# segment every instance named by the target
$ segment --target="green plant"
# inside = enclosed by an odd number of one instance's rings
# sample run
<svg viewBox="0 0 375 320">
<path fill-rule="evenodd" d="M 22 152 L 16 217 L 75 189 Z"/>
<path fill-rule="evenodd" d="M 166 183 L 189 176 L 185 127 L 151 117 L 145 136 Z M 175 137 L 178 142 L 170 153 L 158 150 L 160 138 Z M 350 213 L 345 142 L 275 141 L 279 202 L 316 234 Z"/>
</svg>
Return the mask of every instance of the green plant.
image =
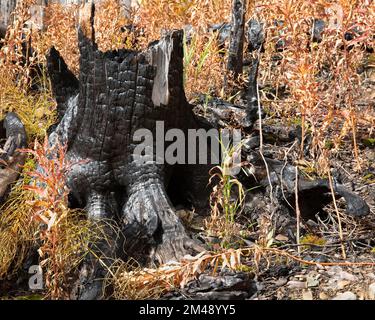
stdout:
<svg viewBox="0 0 375 320">
<path fill-rule="evenodd" d="M 204 93 L 208 94 L 212 93 L 219 94 L 223 79 L 223 60 L 220 56 L 220 54 L 224 53 L 223 49 L 219 49 L 218 47 L 216 34 L 204 34 L 194 33 L 189 42 L 187 40 L 185 34 L 184 39 L 184 81 L 185 89 L 189 98 L 190 98 L 197 93 Z"/>
<path fill-rule="evenodd" d="M 197 38 L 193 36 L 188 45 L 188 40 L 186 34 L 186 32 L 184 32 L 183 41 L 184 61 L 184 77 L 183 75 L 184 86 L 186 85 L 187 79 L 187 73 L 189 68 L 192 63 L 193 58 L 196 47 L 196 44 Z"/>
<path fill-rule="evenodd" d="M 300 244 L 303 244 L 307 246 L 305 247 L 315 246 L 313 245 L 319 246 L 323 246 L 326 244 L 326 240 L 325 239 L 313 234 L 308 234 L 300 238 Z"/>
<path fill-rule="evenodd" d="M 236 219 L 240 214 L 243 208 L 243 204 L 245 196 L 245 191 L 241 183 L 232 173 L 236 165 L 242 167 L 242 163 L 236 163 L 237 160 L 241 153 L 242 143 L 234 146 L 230 145 L 226 146 L 220 141 L 222 148 L 222 159 L 221 164 L 211 169 L 210 183 L 216 182 L 210 197 L 211 213 L 210 219 L 206 222 L 206 226 L 209 232 L 219 236 L 222 240 L 222 244 L 228 244 L 232 242 L 234 237 L 238 236 L 239 232 L 238 226 L 236 223 Z"/>
</svg>

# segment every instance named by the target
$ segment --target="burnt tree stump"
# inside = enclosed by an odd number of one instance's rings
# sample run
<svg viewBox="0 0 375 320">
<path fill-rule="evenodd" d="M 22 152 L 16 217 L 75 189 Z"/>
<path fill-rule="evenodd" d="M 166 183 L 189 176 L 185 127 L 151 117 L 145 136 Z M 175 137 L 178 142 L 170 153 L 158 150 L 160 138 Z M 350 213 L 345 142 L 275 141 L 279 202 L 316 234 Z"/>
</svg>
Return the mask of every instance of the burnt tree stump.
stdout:
<svg viewBox="0 0 375 320">
<path fill-rule="evenodd" d="M 78 32 L 80 56 L 80 68 L 79 79 L 75 79 L 57 51 L 52 48 L 47 58 L 49 72 L 61 117 L 61 121 L 49 137 L 51 145 L 58 142 L 67 145 L 67 158 L 74 163 L 67 178 L 67 184 L 76 205 L 85 208 L 89 218 L 101 221 L 120 215 L 123 226 L 126 254 L 141 260 L 147 257 L 148 261 L 160 263 L 179 258 L 195 249 L 202 249 L 188 236 L 169 199 L 166 190 L 171 177 L 178 176 L 181 192 L 189 192 L 201 199 L 208 199 L 209 192 L 206 188 L 208 177 L 208 170 L 199 170 L 199 164 L 192 170 L 186 165 L 169 166 L 158 161 L 164 154 L 157 154 L 153 149 L 153 158 L 144 163 L 137 162 L 133 153 L 140 143 L 133 140 L 138 129 L 148 130 L 153 133 L 153 146 L 157 143 L 156 129 L 157 121 L 163 121 L 165 130 L 176 127 L 184 131 L 197 126 L 191 106 L 186 99 L 183 86 L 183 31 L 173 31 L 164 35 L 160 41 L 152 43 L 144 52 L 125 50 L 101 52 L 95 42 L 93 26 L 90 40 L 80 26 Z M 93 258 L 90 264 L 91 274 L 80 296 L 84 299 L 92 299 L 100 296 L 101 282 L 94 282 L 93 278 L 103 278 L 106 270 Z M 111 228 L 107 228 L 109 242 L 105 241 L 98 245 L 103 260 L 108 262 L 116 256 L 119 247 L 118 241 Z"/>
</svg>

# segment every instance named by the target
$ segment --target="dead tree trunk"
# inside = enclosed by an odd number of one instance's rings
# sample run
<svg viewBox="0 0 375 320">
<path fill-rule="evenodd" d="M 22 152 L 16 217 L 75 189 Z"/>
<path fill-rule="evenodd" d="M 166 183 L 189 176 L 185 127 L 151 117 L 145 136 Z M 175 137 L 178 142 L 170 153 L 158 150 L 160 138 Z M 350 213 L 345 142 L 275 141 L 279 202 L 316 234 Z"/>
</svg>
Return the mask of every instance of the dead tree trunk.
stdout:
<svg viewBox="0 0 375 320">
<path fill-rule="evenodd" d="M 245 35 L 244 34 L 245 19 L 246 7 L 246 0 L 233 0 L 232 9 L 231 28 L 229 50 L 228 56 L 227 69 L 236 80 L 242 72 L 243 68 L 243 52 Z"/>
</svg>

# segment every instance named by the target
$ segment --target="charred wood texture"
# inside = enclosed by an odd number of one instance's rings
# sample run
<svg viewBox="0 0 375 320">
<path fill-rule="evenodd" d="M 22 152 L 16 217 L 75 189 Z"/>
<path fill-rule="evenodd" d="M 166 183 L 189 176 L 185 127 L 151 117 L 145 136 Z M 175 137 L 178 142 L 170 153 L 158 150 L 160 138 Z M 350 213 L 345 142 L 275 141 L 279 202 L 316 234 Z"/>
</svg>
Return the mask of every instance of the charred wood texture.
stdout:
<svg viewBox="0 0 375 320">
<path fill-rule="evenodd" d="M 161 299 L 182 300 L 188 298 L 196 300 L 243 300 L 249 298 L 257 292 L 257 287 L 252 275 L 248 273 L 237 272 L 233 271 L 225 271 L 220 274 L 214 276 L 206 274 L 201 274 L 197 279 L 190 282 L 181 290 L 169 293 Z"/>
<path fill-rule="evenodd" d="M 207 127 L 223 128 L 228 127 L 235 127 L 244 129 L 247 131 L 252 130 L 251 136 L 243 141 L 242 156 L 244 163 L 249 163 L 252 169 L 248 174 L 241 174 L 237 177 L 244 185 L 248 189 L 263 187 L 251 193 L 263 192 L 269 188 L 270 181 L 275 190 L 283 190 L 278 198 L 280 206 L 286 204 L 292 217 L 294 215 L 295 195 L 295 173 L 296 167 L 290 164 L 272 158 L 272 155 L 265 155 L 265 160 L 269 169 L 270 179 L 268 178 L 264 161 L 259 152 L 260 139 L 256 129 L 253 124 L 258 118 L 257 108 L 253 108 L 254 113 L 248 113 L 248 109 L 228 103 L 216 98 L 207 101 L 202 96 L 194 109 L 201 123 L 205 123 Z M 316 214 L 321 213 L 326 205 L 332 202 L 331 188 L 328 179 L 321 179 L 311 180 L 304 178 L 300 172 L 298 182 L 298 190 L 299 206 L 303 217 L 307 220 L 315 217 Z M 333 188 L 336 198 L 344 198 L 346 205 L 346 210 L 347 214 L 358 217 L 367 215 L 370 211 L 366 202 L 359 196 L 350 190 L 337 179 L 333 180 Z M 300 126 L 289 130 L 285 127 L 277 128 L 263 127 L 264 141 L 274 144 L 275 142 L 282 143 L 291 143 L 296 140 L 300 140 Z M 243 169 L 247 170 L 246 164 Z M 258 84 L 254 83 L 254 87 Z"/>
<path fill-rule="evenodd" d="M 249 132 L 253 129 L 254 124 L 259 118 L 257 105 L 256 103 L 256 108 L 249 108 L 245 106 L 233 104 L 217 98 L 209 98 L 203 95 L 201 95 L 195 102 L 194 112 L 202 125 L 204 124 L 208 127 L 220 129 L 226 127 L 233 127 L 240 128 Z"/>
<path fill-rule="evenodd" d="M 324 206 L 332 202 L 331 187 L 328 179 L 307 180 L 301 173 L 298 182 L 298 191 L 299 205 L 302 217 L 306 219 L 313 219 L 315 215 L 321 212 Z M 280 202 L 286 202 L 294 207 L 295 203 L 294 195 L 296 186 L 295 179 L 295 166 L 266 156 L 266 160 L 269 170 L 271 183 L 275 188 L 283 191 L 279 198 Z M 365 201 L 359 196 L 345 187 L 340 181 L 334 179 L 333 184 L 333 188 L 336 198 L 345 198 L 346 206 L 346 210 L 347 214 L 358 217 L 367 215 L 370 211 L 369 207 Z M 269 181 L 263 160 L 258 152 L 253 150 L 256 142 L 249 140 L 250 145 L 247 151 L 246 161 L 252 164 L 256 179 L 251 182 L 248 177 L 244 183 L 252 185 L 256 184 L 265 188 L 269 187 Z"/>
<path fill-rule="evenodd" d="M 0 165 L 1 166 L 0 173 L 0 203 L 4 202 L 11 188 L 11 186 L 18 178 L 26 157 L 26 153 L 21 153 L 19 149 L 25 148 L 27 144 L 27 138 L 25 129 L 20 119 L 15 113 L 9 112 L 6 116 L 0 123 L 1 128 L 0 133 L 1 142 Z"/>
<path fill-rule="evenodd" d="M 227 70 L 232 73 L 233 76 L 236 80 L 242 72 L 243 66 L 243 52 L 245 35 L 244 31 L 245 25 L 246 1 L 242 0 L 233 0 L 232 7 L 231 29 L 228 59 L 227 66 Z"/>
<path fill-rule="evenodd" d="M 249 116 L 250 117 L 254 117 L 254 115 L 258 115 L 258 119 L 259 117 L 259 106 L 260 102 L 258 98 L 258 87 L 257 80 L 259 64 L 259 56 L 255 56 L 257 57 L 252 58 L 251 64 L 249 69 L 248 82 L 248 87 L 246 101 L 247 99 L 247 112 Z M 255 117 L 254 120 L 256 120 Z"/>
<path fill-rule="evenodd" d="M 67 105 L 67 100 L 72 97 L 78 94 L 79 88 L 79 84 L 78 80 L 72 72 L 68 68 L 64 60 L 60 56 L 58 52 L 54 47 L 49 52 L 47 67 L 53 84 L 52 88 L 53 94 L 59 107 L 58 110 L 58 121 L 60 122 L 66 111 Z"/>
<path fill-rule="evenodd" d="M 258 82 L 257 82 L 259 63 L 259 54 L 262 50 L 265 39 L 264 30 L 264 24 L 254 19 L 250 19 L 247 24 L 247 30 L 248 52 L 255 52 L 251 58 L 248 76 L 247 104 L 248 114 L 258 114 L 260 101 L 258 101 Z"/>
<path fill-rule="evenodd" d="M 262 51 L 265 39 L 264 23 L 261 22 L 255 19 L 250 19 L 247 23 L 247 33 L 246 33 L 248 45 L 248 50 L 249 52 L 258 51 Z"/>
</svg>

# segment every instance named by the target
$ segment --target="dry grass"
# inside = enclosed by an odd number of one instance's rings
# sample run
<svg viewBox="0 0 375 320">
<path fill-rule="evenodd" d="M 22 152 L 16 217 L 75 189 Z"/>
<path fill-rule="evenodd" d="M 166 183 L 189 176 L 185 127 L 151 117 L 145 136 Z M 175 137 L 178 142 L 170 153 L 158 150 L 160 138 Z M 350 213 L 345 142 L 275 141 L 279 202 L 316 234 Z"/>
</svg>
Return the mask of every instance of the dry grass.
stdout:
<svg viewBox="0 0 375 320">
<path fill-rule="evenodd" d="M 32 210 L 28 202 L 34 199 L 34 197 L 32 193 L 24 189 L 24 185 L 28 181 L 23 176 L 23 179 L 13 187 L 10 195 L 6 203 L 1 207 L 0 224 L 0 279 L 11 276 L 21 268 L 24 261 L 30 250 L 35 243 L 35 233 L 37 229 L 31 218 L 32 214 Z M 27 167 L 34 166 L 32 162 L 28 161 Z"/>
<path fill-rule="evenodd" d="M 79 68 L 78 62 L 79 56 L 77 28 L 78 16 L 78 6 L 74 5 L 63 6 L 56 3 L 52 3 L 45 8 L 44 24 L 45 28 L 43 32 L 39 32 L 36 29 L 33 35 L 33 44 L 40 60 L 44 61 L 46 52 L 53 46 L 60 52 L 68 66 L 75 74 L 78 74 Z"/>
<path fill-rule="evenodd" d="M 119 262 L 112 267 L 112 276 L 109 280 L 113 283 L 114 289 L 114 298 L 119 299 L 157 299 L 162 295 L 172 290 L 178 290 L 184 287 L 190 280 L 194 280 L 201 274 L 209 270 L 212 274 L 216 274 L 221 269 L 229 268 L 235 270 L 241 267 L 241 258 L 242 254 L 241 250 L 230 249 L 219 253 L 203 252 L 194 257 L 190 256 L 185 256 L 181 261 L 165 264 L 156 269 L 142 268 L 135 263 L 127 262 L 129 263 Z"/>
<path fill-rule="evenodd" d="M 24 124 L 29 138 L 41 138 L 45 136 L 47 128 L 55 122 L 54 102 L 49 90 L 49 84 L 46 78 L 34 79 L 33 69 L 39 62 L 35 54 L 24 56 L 24 51 L 28 52 L 32 35 L 30 31 L 24 28 L 24 24 L 30 17 L 28 9 L 33 2 L 28 0 L 19 3 L 14 13 L 15 19 L 8 29 L 0 51 L 0 71 L 1 75 L 0 82 L 0 115 L 2 119 L 7 111 L 13 111 L 17 113 Z M 1 209 L 0 222 L 0 278 L 11 275 L 18 271 L 27 255 L 35 244 L 35 234 L 37 227 L 31 220 L 32 210 L 29 204 L 34 198 L 33 193 L 23 188 L 30 182 L 30 178 L 23 171 L 35 168 L 35 164 L 32 160 L 28 160 L 25 165 L 20 179 L 13 187 L 8 199 Z M 30 85 L 37 80 L 43 89 L 37 93 L 30 92 Z"/>
<path fill-rule="evenodd" d="M 185 58 L 185 70 L 186 76 L 185 89 L 189 98 L 193 98 L 194 93 L 204 92 L 218 95 L 223 94 L 221 90 L 223 81 L 225 60 L 220 54 L 215 34 L 208 31 L 208 27 L 213 24 L 229 21 L 229 12 L 230 8 L 229 1 L 214 0 L 206 1 L 186 1 L 179 3 L 174 3 L 170 1 L 143 0 L 139 9 L 135 11 L 126 11 L 119 1 L 113 0 L 106 0 L 99 3 L 96 8 L 95 24 L 96 41 L 101 51 L 123 49 L 145 49 L 150 42 L 159 39 L 161 34 L 165 30 L 182 28 L 187 25 L 191 25 L 194 30 L 193 38 L 185 43 L 188 54 Z M 45 52 L 53 45 L 59 50 L 70 69 L 77 75 L 79 68 L 78 62 L 79 54 L 76 29 L 79 19 L 79 7 L 75 5 L 62 6 L 58 4 L 51 4 L 46 9 L 44 22 L 45 30 L 41 33 L 33 33 L 33 45 L 39 54 L 39 59 L 43 61 Z M 133 30 L 126 26 L 134 26 Z"/>
<path fill-rule="evenodd" d="M 56 122 L 56 107 L 50 90 L 46 90 L 41 92 L 33 93 L 25 91 L 18 85 L 9 78 L 3 76 L 0 80 L 0 118 L 3 118 L 7 112 L 12 111 L 18 114 L 25 127 L 29 139 L 32 140 L 36 138 L 40 139 L 44 137 L 48 128 Z"/>
<path fill-rule="evenodd" d="M 241 271 L 252 272 L 261 268 L 266 269 L 273 263 L 285 265 L 293 261 L 306 265 L 341 266 L 375 266 L 375 262 L 370 261 L 366 262 L 340 262 L 322 263 L 305 260 L 286 250 L 282 250 L 268 245 L 264 246 L 258 244 L 251 247 L 245 247 L 237 249 L 226 249 L 219 252 L 202 252 L 194 257 L 190 256 L 186 256 L 178 262 L 165 264 L 155 269 L 145 268 L 141 268 L 135 263 L 130 262 L 126 263 L 120 261 L 113 266 L 109 280 L 114 286 L 113 298 L 118 299 L 157 299 L 168 292 L 173 291 L 179 291 L 183 289 L 189 281 L 195 280 L 203 273 L 215 275 L 226 269 L 237 271 Z"/>
<path fill-rule="evenodd" d="M 157 0 L 142 0 L 137 14 L 139 21 L 139 25 L 147 30 L 148 39 L 146 40 L 150 41 L 158 39 L 162 30 L 175 29 L 179 29 L 183 28 L 187 25 L 190 25 L 198 31 L 205 33 L 208 25 L 230 21 L 230 16 L 231 2 L 226 0 L 201 0 L 179 1 Z"/>
<path fill-rule="evenodd" d="M 278 94 L 272 99 L 263 95 L 262 100 L 269 111 L 283 117 L 298 118 L 303 128 L 303 134 L 313 133 L 313 156 L 324 165 L 323 152 L 327 144 L 334 143 L 329 153 L 336 154 L 347 136 L 353 140 L 353 154 L 357 162 L 357 169 L 361 167 L 360 152 L 358 148 L 358 127 L 371 128 L 375 122 L 375 116 L 371 106 L 371 96 L 365 97 L 361 89 L 366 79 L 366 72 L 358 75 L 357 70 L 359 66 L 371 66 L 371 56 L 365 52 L 364 46 L 374 46 L 374 34 L 372 30 L 375 20 L 374 8 L 368 5 L 369 0 L 355 1 L 344 0 L 295 3 L 289 0 L 256 1 L 248 1 L 247 18 L 254 17 L 262 20 L 266 27 L 265 53 L 261 55 L 260 83 L 273 88 L 286 88 L 287 96 Z M 131 12 L 125 10 L 117 0 L 105 0 L 97 6 L 95 23 L 96 37 L 100 50 L 111 50 L 123 48 L 141 49 L 146 47 L 148 43 L 159 38 L 164 29 L 185 28 L 188 24 L 194 30 L 192 39 L 185 42 L 185 89 L 189 98 L 193 98 L 195 93 L 202 92 L 225 97 L 222 88 L 225 71 L 225 57 L 218 54 L 219 50 L 215 35 L 208 31 L 209 25 L 230 21 L 231 0 L 186 1 L 142 0 L 138 9 Z M 33 37 L 33 44 L 40 53 L 38 59 L 43 60 L 43 54 L 52 44 L 56 46 L 74 72 L 78 73 L 78 53 L 76 27 L 78 22 L 78 6 L 48 5 L 45 16 L 45 30 L 39 35 Z M 327 20 L 328 25 L 323 34 L 321 44 L 311 43 L 311 30 L 314 18 Z M 364 33 L 355 39 L 349 41 L 345 40 L 345 33 L 352 30 L 355 26 Z M 285 49 L 278 53 L 275 44 L 280 40 L 284 41 Z M 135 34 L 123 27 L 134 25 Z M 282 58 L 278 63 L 274 59 L 276 55 Z M 275 24 L 276 20 L 284 23 Z M 23 8 L 22 14 L 27 18 Z M 325 167 L 320 173 L 326 172 Z"/>
<path fill-rule="evenodd" d="M 209 26 L 230 21 L 230 16 L 231 2 L 227 0 L 203 0 L 182 1 L 154 0 L 143 0 L 136 15 L 136 20 L 139 27 L 144 29 L 144 43 L 159 39 L 163 30 L 180 29 L 190 26 L 194 32 L 191 40 L 185 42 L 185 89 L 188 99 L 193 99 L 196 93 L 205 93 L 218 96 L 224 96 L 222 90 L 225 71 L 225 59 L 224 57 L 226 49 L 220 49 L 216 40 L 216 35 L 208 31 Z M 220 51 L 223 56 L 219 55 Z"/>
<path fill-rule="evenodd" d="M 365 46 L 374 46 L 374 37 L 373 26 L 375 22 L 375 12 L 369 1 L 349 1 L 345 0 L 310 2 L 296 2 L 288 0 L 258 1 L 255 16 L 265 21 L 267 26 L 267 38 L 264 53 L 261 57 L 261 82 L 277 89 L 285 85 L 288 96 L 278 95 L 272 99 L 262 98 L 272 111 L 283 117 L 299 116 L 305 137 L 308 131 L 313 137 L 312 154 L 318 163 L 336 154 L 340 149 L 342 141 L 347 137 L 351 137 L 353 144 L 353 155 L 357 162 L 357 169 L 361 169 L 361 161 L 358 146 L 357 130 L 359 126 L 369 129 L 374 125 L 375 115 L 372 108 L 373 100 L 363 92 L 364 84 L 367 80 L 366 73 L 358 74 L 358 68 L 366 65 L 365 61 L 369 55 L 365 50 Z M 313 18 L 326 20 L 327 24 L 319 44 L 311 42 L 311 29 L 313 25 Z M 363 34 L 352 40 L 345 40 L 345 32 L 353 32 L 354 28 L 359 28 Z M 278 53 L 274 43 L 281 38 L 285 44 L 285 49 Z M 325 145 L 332 140 L 334 148 L 328 154 L 324 154 Z M 275 54 L 282 58 L 277 64 L 274 60 Z M 318 171 L 326 173 L 327 165 Z M 275 20 L 284 22 L 276 26 Z"/>
<path fill-rule="evenodd" d="M 28 10 L 29 6 L 35 2 L 32 0 L 25 0 L 18 5 L 14 13 L 15 18 L 13 24 L 9 26 L 3 45 L 0 51 L 0 73 L 3 75 L 0 79 L 0 117 L 3 118 L 6 112 L 13 111 L 17 113 L 20 117 L 25 126 L 28 135 L 31 139 L 44 137 L 49 126 L 53 124 L 56 120 L 55 105 L 50 88 L 50 83 L 42 69 L 42 74 L 35 73 L 35 69 L 41 61 L 35 51 L 29 53 L 32 40 L 32 32 L 24 26 L 30 17 Z M 29 87 L 34 83 L 38 83 L 41 89 L 39 92 L 32 92 Z"/>
<path fill-rule="evenodd" d="M 44 24 L 45 30 L 41 32 L 35 32 L 33 35 L 33 44 L 43 61 L 45 54 L 51 46 L 55 46 L 62 56 L 70 69 L 77 75 L 79 71 L 79 54 L 77 29 L 81 7 L 73 4 L 67 5 L 63 5 L 56 3 L 52 3 L 46 7 L 45 11 Z M 121 6 L 120 2 L 115 0 L 106 0 L 99 3 L 96 8 L 95 23 L 94 22 L 96 40 L 100 50 L 104 51 L 125 48 L 135 48 L 132 34 L 128 31 L 121 28 L 132 23 L 132 14 L 125 11 L 123 6 Z"/>
<path fill-rule="evenodd" d="M 12 14 L 13 22 L 8 27 L 4 40 L 2 40 L 2 46 L 0 52 L 0 63 L 2 74 L 11 80 L 16 81 L 19 87 L 23 89 L 28 87 L 31 80 L 32 66 L 36 63 L 34 55 L 30 56 L 29 51 L 32 37 L 32 33 L 29 28 L 25 28 L 25 24 L 31 17 L 29 10 L 30 6 L 34 4 L 35 0 L 24 0 L 19 3 Z"/>
<path fill-rule="evenodd" d="M 46 138 L 43 146 L 36 141 L 34 149 L 23 150 L 33 156 L 34 160 L 38 164 L 38 168 L 27 173 L 33 183 L 23 187 L 34 194 L 34 199 L 27 202 L 31 209 L 31 219 L 39 226 L 37 235 L 40 241 L 38 252 L 41 259 L 40 264 L 44 271 L 47 293 L 48 297 L 54 299 L 68 298 L 69 286 L 73 284 L 68 280 L 84 258 L 90 251 L 90 247 L 102 236 L 98 227 L 93 221 L 87 219 L 83 212 L 79 210 L 68 209 L 68 197 L 69 191 L 66 185 L 66 176 L 73 164 L 66 159 L 66 148 L 58 144 L 50 147 Z"/>
</svg>

